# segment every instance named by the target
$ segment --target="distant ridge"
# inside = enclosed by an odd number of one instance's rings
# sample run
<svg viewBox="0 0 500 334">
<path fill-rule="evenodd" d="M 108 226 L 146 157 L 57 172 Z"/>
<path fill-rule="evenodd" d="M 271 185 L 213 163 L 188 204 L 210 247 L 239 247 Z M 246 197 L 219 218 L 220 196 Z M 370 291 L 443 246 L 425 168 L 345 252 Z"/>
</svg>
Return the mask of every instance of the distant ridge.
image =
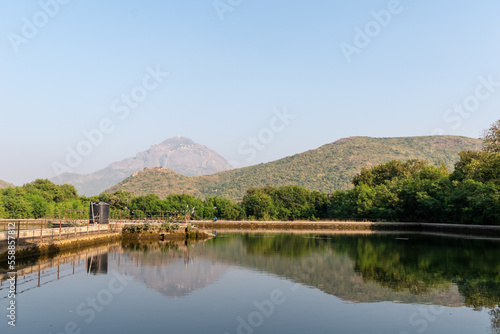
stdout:
<svg viewBox="0 0 500 334">
<path fill-rule="evenodd" d="M 0 181 L 0 189 L 11 187 L 14 187 L 14 185 L 8 182 L 1 180 Z"/>
<path fill-rule="evenodd" d="M 135 157 L 122 160 L 111 164 L 107 167 L 94 173 L 86 174 L 64 173 L 52 179 L 55 184 L 73 184 L 77 189 L 79 194 L 88 196 L 97 195 L 131 175 L 135 172 L 145 168 L 160 167 L 168 168 L 180 174 L 190 176 L 206 175 L 229 169 L 233 167 L 220 155 L 205 146 L 198 144 L 187 138 L 178 136 L 170 138 L 157 145 L 152 146 L 147 151 L 138 153 Z"/>
<path fill-rule="evenodd" d="M 481 139 L 453 136 L 427 136 L 423 137 L 376 138 L 366 137 L 353 137 L 341 139 L 333 143 L 311 150 L 275 161 L 263 164 L 220 172 L 212 175 L 193 177 L 184 176 L 164 168 L 156 168 L 139 171 L 106 191 L 126 190 L 138 195 L 153 193 L 162 197 L 174 193 L 187 193 L 202 197 L 215 195 L 240 201 L 248 188 L 270 186 L 276 187 L 293 184 L 310 189 L 329 193 L 335 190 L 351 188 L 351 179 L 364 167 L 369 167 L 395 159 L 424 159 L 434 163 L 443 161 L 451 171 L 459 157 L 458 153 L 465 150 L 480 150 L 482 143 Z"/>
</svg>

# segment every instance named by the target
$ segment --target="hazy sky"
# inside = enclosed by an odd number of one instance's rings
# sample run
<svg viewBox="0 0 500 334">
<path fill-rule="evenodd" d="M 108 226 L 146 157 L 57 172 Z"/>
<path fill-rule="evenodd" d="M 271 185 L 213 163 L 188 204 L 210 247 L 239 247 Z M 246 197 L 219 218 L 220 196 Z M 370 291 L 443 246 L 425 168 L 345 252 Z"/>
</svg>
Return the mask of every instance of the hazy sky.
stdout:
<svg viewBox="0 0 500 334">
<path fill-rule="evenodd" d="M 0 107 L 1 113 L 0 178 L 19 185 L 39 177 L 53 177 L 60 169 L 86 173 L 103 168 L 111 162 L 132 156 L 172 136 L 182 135 L 207 146 L 239 166 L 269 161 L 317 147 L 347 136 L 371 136 L 382 137 L 448 134 L 479 137 L 483 130 L 500 117 L 500 2 L 496 0 L 466 1 L 462 0 L 434 1 L 415 0 L 390 1 L 190 0 L 137 1 L 127 0 L 30 0 L 1 1 L 0 17 Z"/>
</svg>

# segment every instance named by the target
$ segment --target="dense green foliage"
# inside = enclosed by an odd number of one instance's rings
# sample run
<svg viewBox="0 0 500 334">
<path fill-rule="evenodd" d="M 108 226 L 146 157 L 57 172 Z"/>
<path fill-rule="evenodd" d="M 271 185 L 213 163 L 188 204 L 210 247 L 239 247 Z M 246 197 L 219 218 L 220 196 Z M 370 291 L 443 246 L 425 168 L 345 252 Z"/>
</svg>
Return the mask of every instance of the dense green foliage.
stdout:
<svg viewBox="0 0 500 334">
<path fill-rule="evenodd" d="M 398 163 L 402 169 L 399 173 L 408 174 L 403 177 L 395 176 L 374 184 L 368 177 L 368 183 L 358 182 L 355 188 L 344 192 L 340 191 L 333 194 L 328 211 L 328 216 L 335 218 L 347 217 L 356 218 L 366 218 L 385 221 L 408 221 L 454 223 L 487 224 L 500 224 L 500 185 L 498 181 L 499 168 L 490 162 L 500 159 L 492 153 L 480 152 L 464 152 L 453 174 L 448 174 L 445 166 L 422 165 L 422 168 L 413 171 L 405 168 L 405 164 Z M 391 162 L 383 166 L 378 166 L 366 174 L 373 174 L 395 164 Z M 483 157 L 485 159 L 471 159 L 471 155 Z M 354 179 L 359 181 L 360 177 Z"/>
<path fill-rule="evenodd" d="M 394 160 L 420 159 L 435 163 L 442 162 L 451 170 L 458 159 L 458 153 L 465 150 L 479 150 L 483 142 L 477 139 L 452 136 L 431 136 L 425 137 L 382 138 L 358 137 L 345 138 L 319 148 L 272 162 L 222 172 L 206 176 L 188 177 L 164 168 L 152 168 L 138 172 L 106 191 L 111 193 L 121 189 L 139 195 L 156 194 L 162 198 L 170 194 L 185 193 L 203 198 L 215 195 L 237 201 L 242 199 L 247 189 L 271 186 L 278 188 L 284 186 L 295 185 L 308 189 L 329 193 L 338 190 L 352 189 L 351 179 L 364 167 L 370 167 Z"/>
<path fill-rule="evenodd" d="M 104 201 L 110 204 L 111 212 L 111 218 L 136 219 L 173 219 L 195 218 L 212 219 L 216 217 L 231 219 L 241 219 L 245 217 L 242 206 L 228 199 L 217 197 L 208 197 L 203 200 L 187 194 L 175 195 L 170 195 L 163 199 L 153 194 L 135 197 L 130 193 L 123 191 L 118 191 L 112 194 L 106 193 L 88 198 L 84 196 L 78 196 L 75 188 L 71 185 L 57 185 L 46 179 L 38 179 L 21 187 L 10 187 L 0 190 L 0 218 L 14 219 L 33 218 L 69 218 L 74 219 L 87 218 L 90 202 Z"/>
<path fill-rule="evenodd" d="M 330 218 L 339 219 L 367 219 L 377 221 L 407 221 L 486 224 L 500 224 L 500 154 L 470 151 L 461 153 L 455 170 L 451 175 L 444 165 L 435 166 L 419 160 L 393 161 L 367 169 L 363 169 L 353 180 L 355 187 L 349 190 L 335 192 L 330 195 L 296 186 L 252 188 L 248 190 L 241 203 L 218 197 L 208 197 L 203 200 L 188 194 L 170 195 L 163 199 L 153 194 L 135 197 L 130 193 L 123 191 L 102 194 L 98 197 L 87 198 L 76 194 L 74 187 L 67 185 L 58 186 L 47 180 L 38 180 L 20 187 L 10 187 L 0 191 L 0 218 L 85 217 L 90 201 L 104 201 L 109 203 L 116 219 L 118 213 L 123 213 L 123 218 L 140 219 L 179 218 L 179 213 L 195 218 L 210 219 L 214 217 L 234 220 L 245 219 L 270 220 L 310 220 Z"/>
<path fill-rule="evenodd" d="M 249 189 L 243 199 L 242 204 L 245 213 L 249 219 L 276 220 L 288 220 L 305 219 L 326 218 L 326 208 L 327 198 L 326 194 L 315 191 L 311 192 L 307 189 L 296 186 L 285 186 L 280 188 L 268 187 L 256 189 Z"/>
<path fill-rule="evenodd" d="M 27 218 L 56 217 L 76 217 L 77 211 L 86 210 L 88 206 L 88 201 L 84 198 L 78 196 L 75 188 L 71 185 L 64 185 L 58 186 L 47 180 L 38 179 L 21 187 L 10 187 L 0 190 L 0 207 L 4 207 L 0 211 L 0 218 L 8 218 L 12 219 Z"/>
</svg>

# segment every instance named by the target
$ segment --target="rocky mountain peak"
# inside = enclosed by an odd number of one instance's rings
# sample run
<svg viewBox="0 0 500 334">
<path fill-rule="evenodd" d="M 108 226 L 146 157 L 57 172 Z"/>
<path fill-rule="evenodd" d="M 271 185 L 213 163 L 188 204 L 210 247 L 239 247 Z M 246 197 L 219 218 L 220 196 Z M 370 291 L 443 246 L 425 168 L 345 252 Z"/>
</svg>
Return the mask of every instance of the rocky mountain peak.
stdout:
<svg viewBox="0 0 500 334">
<path fill-rule="evenodd" d="M 207 147 L 196 143 L 188 138 L 178 136 L 167 139 L 159 144 L 151 146 L 147 151 L 137 153 L 135 157 L 122 160 L 111 164 L 106 168 L 91 174 L 82 175 L 80 174 L 63 174 L 51 180 L 57 184 L 69 183 L 74 185 L 80 193 L 87 195 L 96 195 L 113 185 L 121 181 L 135 172 L 148 168 L 163 167 L 171 170 L 177 173 L 188 176 L 194 176 L 207 175 L 233 168 L 223 157 Z"/>
</svg>

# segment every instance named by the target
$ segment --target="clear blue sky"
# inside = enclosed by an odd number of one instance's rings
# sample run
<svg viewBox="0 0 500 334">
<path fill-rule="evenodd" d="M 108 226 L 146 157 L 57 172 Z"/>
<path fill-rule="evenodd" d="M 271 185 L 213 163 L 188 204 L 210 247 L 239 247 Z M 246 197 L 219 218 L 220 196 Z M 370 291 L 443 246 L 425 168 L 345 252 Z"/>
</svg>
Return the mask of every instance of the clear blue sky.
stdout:
<svg viewBox="0 0 500 334">
<path fill-rule="evenodd" d="M 241 166 L 274 160 L 323 145 L 347 136 L 418 136 L 439 133 L 479 137 L 483 130 L 500 117 L 500 86 L 485 87 L 480 78 L 500 83 L 500 1 L 452 1 L 351 1 L 219 0 L 219 13 L 211 0 L 174 1 L 86 0 L 59 1 L 56 9 L 53 0 L 3 1 L 0 16 L 0 122 L 2 139 L 0 146 L 0 179 L 19 184 L 38 178 L 54 176 L 54 161 L 64 165 L 69 147 L 75 149 L 85 138 L 81 131 L 97 128 L 102 120 L 109 119 L 113 128 L 92 146 L 88 155 L 74 163 L 73 171 L 83 173 L 95 171 L 114 161 L 129 157 L 172 136 L 182 135 L 207 146 Z M 144 98 L 125 118 L 122 94 L 130 94 L 135 89 L 136 97 Z M 147 77 L 150 92 L 141 87 L 149 68 L 170 73 L 158 83 Z M 285 125 L 274 119 L 273 110 L 285 108 L 296 117 Z M 263 137 L 254 158 L 249 152 L 248 136 Z M 469 103 L 469 111 L 452 110 L 453 104 Z M 370 34 L 368 43 L 356 34 L 356 27 Z M 348 44 L 358 50 L 347 58 L 342 50 Z M 372 11 L 379 13 L 379 24 L 374 17 Z"/>
</svg>

